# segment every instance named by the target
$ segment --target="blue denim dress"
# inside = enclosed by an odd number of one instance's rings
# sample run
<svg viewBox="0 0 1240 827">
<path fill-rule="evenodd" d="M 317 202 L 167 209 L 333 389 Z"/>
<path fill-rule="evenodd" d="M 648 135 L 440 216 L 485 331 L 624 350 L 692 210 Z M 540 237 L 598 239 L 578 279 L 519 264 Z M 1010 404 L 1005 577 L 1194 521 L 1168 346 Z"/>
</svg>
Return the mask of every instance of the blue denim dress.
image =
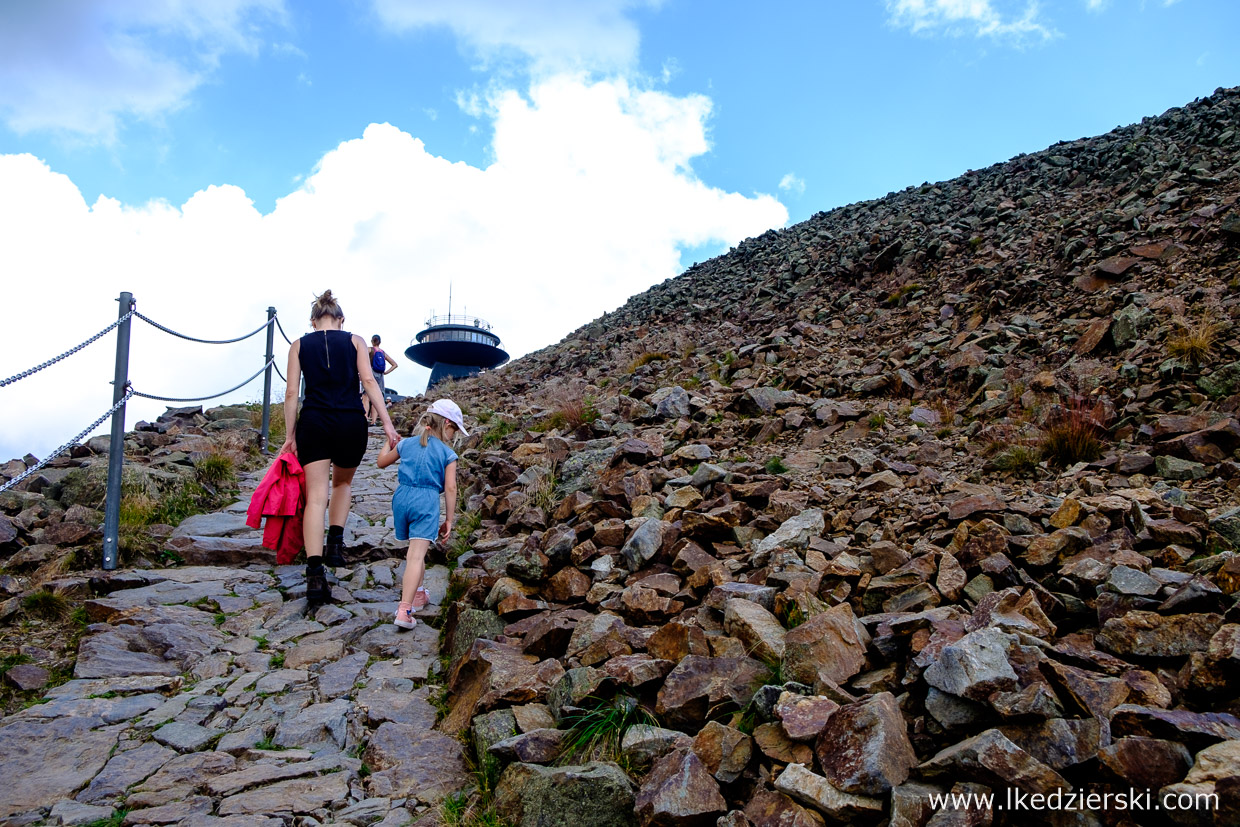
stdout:
<svg viewBox="0 0 1240 827">
<path fill-rule="evenodd" d="M 402 439 L 397 448 L 400 459 L 398 478 L 399 485 L 393 496 L 393 512 L 395 524 L 395 535 L 398 540 L 423 539 L 433 541 L 437 538 L 440 525 L 440 495 L 444 489 L 445 469 L 458 458 L 454 451 L 432 435 L 426 446 L 422 446 L 419 438 Z"/>
</svg>

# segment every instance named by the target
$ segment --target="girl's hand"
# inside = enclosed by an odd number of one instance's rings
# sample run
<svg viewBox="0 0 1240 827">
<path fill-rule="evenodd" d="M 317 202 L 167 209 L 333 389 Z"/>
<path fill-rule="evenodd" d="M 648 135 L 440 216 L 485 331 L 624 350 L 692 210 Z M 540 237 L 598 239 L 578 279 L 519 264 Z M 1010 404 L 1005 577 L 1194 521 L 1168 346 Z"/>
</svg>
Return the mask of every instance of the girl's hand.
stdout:
<svg viewBox="0 0 1240 827">
<path fill-rule="evenodd" d="M 440 527 L 438 538 L 439 541 L 446 541 L 451 531 L 451 527 L 446 519 L 442 523 Z"/>
<path fill-rule="evenodd" d="M 395 448 L 400 439 L 399 435 L 393 426 L 389 423 L 385 423 L 383 427 L 388 441 L 389 448 Z"/>
<path fill-rule="evenodd" d="M 296 454 L 296 440 L 292 437 L 287 437 L 277 454 L 277 456 L 285 453 L 291 453 Z"/>
</svg>

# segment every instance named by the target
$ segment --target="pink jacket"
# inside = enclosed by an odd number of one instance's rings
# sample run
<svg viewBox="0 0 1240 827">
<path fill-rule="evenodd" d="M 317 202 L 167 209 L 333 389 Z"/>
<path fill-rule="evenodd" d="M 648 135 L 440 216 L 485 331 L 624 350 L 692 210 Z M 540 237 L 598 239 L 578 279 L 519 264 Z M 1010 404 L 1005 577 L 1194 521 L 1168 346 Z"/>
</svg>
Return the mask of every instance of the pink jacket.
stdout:
<svg viewBox="0 0 1240 827">
<path fill-rule="evenodd" d="M 289 565 L 303 548 L 303 527 L 306 492 L 305 474 L 295 455 L 291 453 L 284 453 L 276 458 L 253 495 L 247 513 L 247 526 L 259 528 L 262 518 L 266 516 L 267 522 L 263 537 L 263 547 L 277 551 L 277 565 Z"/>
</svg>

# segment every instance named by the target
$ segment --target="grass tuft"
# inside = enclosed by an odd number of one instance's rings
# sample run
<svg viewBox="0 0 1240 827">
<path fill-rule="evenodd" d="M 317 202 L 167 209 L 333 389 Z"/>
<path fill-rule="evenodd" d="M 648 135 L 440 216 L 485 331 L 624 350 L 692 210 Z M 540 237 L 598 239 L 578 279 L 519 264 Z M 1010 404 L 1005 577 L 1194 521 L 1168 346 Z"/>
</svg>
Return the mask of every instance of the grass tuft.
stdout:
<svg viewBox="0 0 1240 827">
<path fill-rule="evenodd" d="M 789 470 L 781 457 L 774 456 L 766 461 L 764 467 L 767 472 L 773 474 L 781 474 L 785 473 Z"/>
<path fill-rule="evenodd" d="M 1039 445 L 1041 457 L 1057 467 L 1066 467 L 1079 462 L 1089 462 L 1097 459 L 1102 455 L 1103 447 L 1101 436 L 1104 431 L 1103 423 L 1105 415 L 1100 406 L 1087 407 L 1081 399 L 1071 400 L 1067 408 L 1062 408 L 1045 430 Z"/>
<path fill-rule="evenodd" d="M 69 601 L 64 597 L 47 590 L 39 590 L 31 593 L 22 598 L 21 604 L 24 611 L 28 614 L 49 620 L 56 620 L 64 617 L 69 614 L 70 608 Z"/>
<path fill-rule="evenodd" d="M 634 698 L 626 695 L 620 695 L 611 700 L 588 698 L 584 702 L 593 702 L 592 706 L 574 715 L 566 716 L 565 721 L 569 726 L 570 734 L 560 757 L 560 762 L 566 764 L 598 760 L 618 762 L 622 758 L 621 743 L 624 735 L 631 726 L 639 724 L 656 725 L 656 718 Z"/>
<path fill-rule="evenodd" d="M 1011 445 L 1000 451 L 993 461 L 994 467 L 1000 471 L 1011 472 L 1018 476 L 1028 476 L 1036 471 L 1040 456 L 1037 449 L 1024 445 Z"/>
<path fill-rule="evenodd" d="M 1196 321 L 1191 321 L 1181 318 L 1176 320 L 1177 330 L 1168 337 L 1166 345 L 1168 354 L 1194 366 L 1200 366 L 1212 360 L 1220 338 L 1226 329 L 1225 325 L 1208 316 Z"/>
<path fill-rule="evenodd" d="M 651 351 L 640 354 L 630 364 L 626 372 L 630 374 L 634 373 L 639 368 L 656 361 L 662 361 L 670 358 L 668 353 L 660 351 Z"/>
<path fill-rule="evenodd" d="M 203 457 L 195 466 L 195 474 L 199 483 L 218 489 L 231 486 L 237 480 L 235 463 L 232 458 L 222 453 L 212 452 Z"/>
</svg>

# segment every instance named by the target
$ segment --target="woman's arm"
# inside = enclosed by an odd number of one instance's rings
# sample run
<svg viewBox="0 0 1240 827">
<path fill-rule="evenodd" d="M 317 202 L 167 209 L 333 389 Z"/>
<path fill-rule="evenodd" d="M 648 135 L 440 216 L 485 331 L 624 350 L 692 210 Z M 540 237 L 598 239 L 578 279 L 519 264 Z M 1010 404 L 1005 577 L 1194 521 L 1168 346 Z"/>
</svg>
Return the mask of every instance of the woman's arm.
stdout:
<svg viewBox="0 0 1240 827">
<path fill-rule="evenodd" d="M 298 400 L 301 377 L 299 354 L 300 339 L 293 342 L 290 348 L 286 369 L 286 387 L 284 403 L 284 417 L 286 433 L 286 438 L 278 453 L 282 454 L 287 452 L 296 453 L 297 448 L 295 437 Z"/>
<path fill-rule="evenodd" d="M 398 366 L 397 363 L 385 349 L 384 352 L 385 359 L 389 366 L 384 372 L 384 376 L 390 373 Z"/>
<path fill-rule="evenodd" d="M 457 497 L 456 461 L 452 461 L 445 469 L 444 491 L 446 503 L 446 515 L 440 529 L 439 536 L 440 541 L 446 540 L 453 528 L 455 516 L 455 509 Z"/>
<path fill-rule="evenodd" d="M 393 464 L 399 460 L 399 454 L 398 447 L 386 444 L 380 450 L 377 462 L 379 468 L 385 468 Z"/>
<path fill-rule="evenodd" d="M 353 334 L 352 339 L 357 355 L 357 363 L 358 375 L 362 382 L 366 396 L 381 418 L 384 430 L 387 437 L 389 446 L 395 447 L 400 438 L 392 423 L 384 401 L 371 367 L 366 343 L 360 336 Z"/>
</svg>

